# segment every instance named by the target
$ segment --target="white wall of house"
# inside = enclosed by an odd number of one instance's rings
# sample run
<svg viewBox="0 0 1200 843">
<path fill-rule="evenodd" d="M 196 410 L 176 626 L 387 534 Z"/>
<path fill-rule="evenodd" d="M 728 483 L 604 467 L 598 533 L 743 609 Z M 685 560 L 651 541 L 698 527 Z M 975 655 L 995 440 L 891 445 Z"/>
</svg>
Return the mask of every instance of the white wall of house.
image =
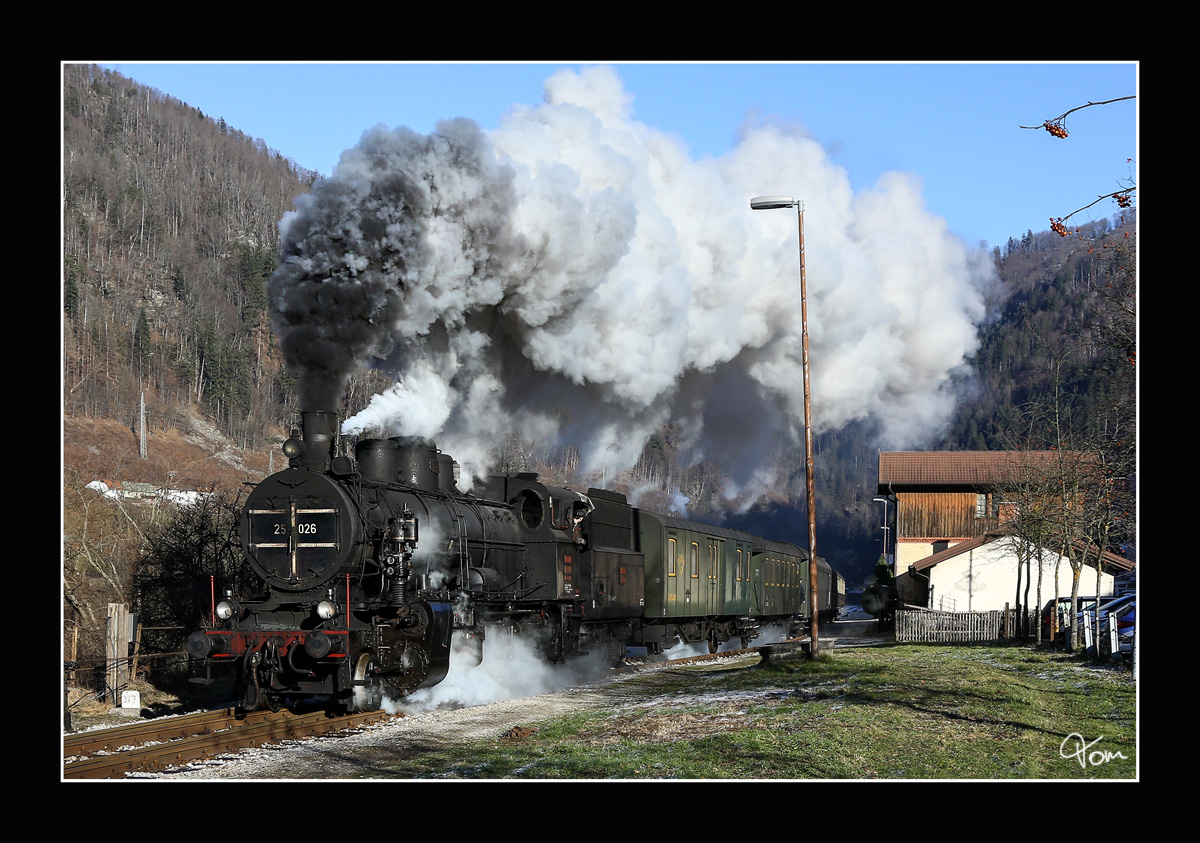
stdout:
<svg viewBox="0 0 1200 843">
<path fill-rule="evenodd" d="M 993 541 L 943 561 L 924 571 L 933 586 L 933 600 L 930 608 L 957 611 L 982 611 L 999 610 L 1015 604 L 1017 584 L 1017 555 L 1004 541 Z M 1042 561 L 1041 606 L 1055 595 L 1055 561 L 1058 555 L 1045 550 Z M 1058 595 L 1070 596 L 1072 574 L 1069 562 L 1064 556 L 1058 566 Z M 1096 569 L 1085 565 L 1080 576 L 1079 595 L 1092 595 L 1096 593 Z M 1114 577 L 1104 572 L 1101 576 L 1100 595 L 1113 595 Z M 1033 581 L 1028 592 L 1031 604 L 1037 595 L 1037 562 L 1031 566 Z M 1022 596 L 1026 592 L 1022 578 Z"/>
<path fill-rule="evenodd" d="M 922 542 L 902 539 L 895 544 L 896 571 L 901 572 L 906 571 L 910 565 L 935 553 L 937 549 L 933 543 L 926 541 Z M 954 542 L 951 546 L 959 542 Z"/>
</svg>

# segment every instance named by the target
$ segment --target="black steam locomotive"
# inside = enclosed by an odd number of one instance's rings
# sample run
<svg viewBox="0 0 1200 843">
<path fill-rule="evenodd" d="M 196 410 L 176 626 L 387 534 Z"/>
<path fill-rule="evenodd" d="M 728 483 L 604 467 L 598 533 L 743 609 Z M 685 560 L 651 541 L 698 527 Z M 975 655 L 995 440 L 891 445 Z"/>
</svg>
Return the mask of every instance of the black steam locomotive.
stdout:
<svg viewBox="0 0 1200 843">
<path fill-rule="evenodd" d="M 395 438 L 358 440 L 353 458 L 340 452 L 335 413 L 303 412 L 301 439 L 294 435 L 282 446 L 290 466 L 258 483 L 246 500 L 240 527 L 244 553 L 265 588 L 266 598 L 252 602 L 214 595 L 210 625 L 188 637 L 188 652 L 205 665 L 232 664 L 237 670 L 239 704 L 245 711 L 311 702 L 335 712 L 378 709 L 385 695 L 400 698 L 441 681 L 448 673 L 453 633 L 474 644 L 480 659 L 486 631 L 499 627 L 536 637 L 549 661 L 597 651 L 615 660 L 632 648 L 654 655 L 679 643 L 707 644 L 711 652 L 735 637 L 745 646 L 773 625 L 788 637 L 804 633 L 813 607 L 808 598 L 808 554 L 797 546 L 632 508 L 624 495 L 598 489 L 583 493 L 542 484 L 533 473 L 489 477 L 467 495 L 458 490 L 454 462 L 426 440 Z M 818 609 L 829 612 L 844 595 L 844 582 L 820 559 Z"/>
</svg>

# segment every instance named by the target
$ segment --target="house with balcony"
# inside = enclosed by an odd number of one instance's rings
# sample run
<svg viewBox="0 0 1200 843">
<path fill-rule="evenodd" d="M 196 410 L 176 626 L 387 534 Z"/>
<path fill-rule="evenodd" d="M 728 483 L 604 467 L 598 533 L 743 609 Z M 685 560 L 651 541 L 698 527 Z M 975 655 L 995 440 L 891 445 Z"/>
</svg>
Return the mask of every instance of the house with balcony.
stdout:
<svg viewBox="0 0 1200 843">
<path fill-rule="evenodd" d="M 1070 594 L 1071 568 L 1066 558 L 1048 548 L 1022 549 L 1031 554 L 1033 583 L 1027 599 L 1017 600 L 1019 588 L 1028 583 L 1027 568 L 1018 569 L 1018 547 L 1004 527 L 1016 512 L 1016 503 L 1006 498 L 1005 489 L 1011 489 L 1015 478 L 1062 457 L 1054 452 L 951 451 L 943 452 L 879 452 L 878 495 L 885 508 L 884 534 L 887 554 L 903 604 L 952 611 L 983 611 L 1001 609 L 1019 602 L 1032 604 L 1040 566 L 1042 601 L 1055 594 Z M 1100 595 L 1114 594 L 1114 577 L 1134 569 L 1134 562 L 1107 551 L 1099 556 Z M 1081 575 L 1080 594 L 1095 594 L 1097 561 L 1094 550 Z"/>
</svg>

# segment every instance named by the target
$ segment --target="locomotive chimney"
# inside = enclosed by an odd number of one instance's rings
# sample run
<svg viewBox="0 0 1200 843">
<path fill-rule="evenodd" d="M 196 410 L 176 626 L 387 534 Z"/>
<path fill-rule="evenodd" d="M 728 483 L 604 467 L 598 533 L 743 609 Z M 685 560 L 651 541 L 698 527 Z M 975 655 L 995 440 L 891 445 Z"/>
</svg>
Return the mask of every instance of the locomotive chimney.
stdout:
<svg viewBox="0 0 1200 843">
<path fill-rule="evenodd" d="M 337 427 L 337 413 L 325 411 L 301 411 L 302 441 L 298 441 L 293 438 L 284 443 L 284 454 L 290 458 L 292 466 L 302 466 L 322 471 L 329 467 L 333 451 Z"/>
</svg>

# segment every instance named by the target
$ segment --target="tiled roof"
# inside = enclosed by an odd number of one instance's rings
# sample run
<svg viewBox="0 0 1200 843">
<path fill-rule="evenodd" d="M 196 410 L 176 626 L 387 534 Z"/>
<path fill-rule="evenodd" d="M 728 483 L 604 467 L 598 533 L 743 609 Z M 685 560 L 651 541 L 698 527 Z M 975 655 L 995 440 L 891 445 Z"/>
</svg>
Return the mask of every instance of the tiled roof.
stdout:
<svg viewBox="0 0 1200 843">
<path fill-rule="evenodd" d="M 985 534 L 959 543 L 915 562 L 913 567 L 919 572 L 935 566 L 940 562 L 981 546 L 997 538 L 997 534 Z"/>
<path fill-rule="evenodd" d="M 891 485 L 985 485 L 1000 482 L 1016 468 L 1045 459 L 1056 452 L 1048 451 L 912 451 L 908 452 L 879 452 L 879 484 L 881 488 Z"/>
<path fill-rule="evenodd" d="M 1003 537 L 1003 532 L 992 532 L 959 543 L 915 562 L 913 566 L 917 571 L 924 571 L 944 561 Z M 1128 571 L 1136 569 L 1136 563 L 1110 551 L 1103 551 L 1102 556 L 1105 568 Z M 1076 544 L 1085 559 L 1091 558 L 1090 564 L 1094 567 L 1094 548 L 1085 548 L 1077 543 Z"/>
</svg>

